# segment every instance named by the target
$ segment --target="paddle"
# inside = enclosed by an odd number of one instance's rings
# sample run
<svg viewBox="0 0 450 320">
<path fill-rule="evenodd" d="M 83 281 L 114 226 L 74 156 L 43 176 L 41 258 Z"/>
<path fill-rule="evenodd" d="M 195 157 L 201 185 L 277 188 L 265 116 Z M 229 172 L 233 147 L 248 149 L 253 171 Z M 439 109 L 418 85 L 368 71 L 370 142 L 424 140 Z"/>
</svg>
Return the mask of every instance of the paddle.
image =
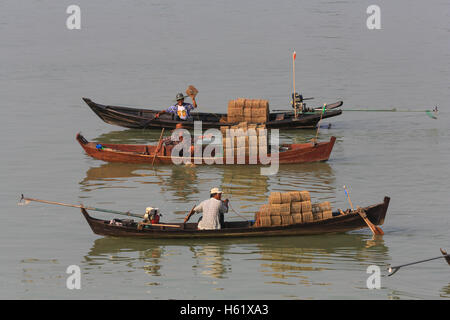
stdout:
<svg viewBox="0 0 450 320">
<path fill-rule="evenodd" d="M 143 215 L 136 214 L 129 212 L 124 212 L 113 210 L 86 206 L 80 205 L 69 204 L 58 202 L 38 199 L 30 198 L 26 197 L 22 194 L 18 204 L 20 205 L 29 204 L 27 203 L 31 201 L 38 202 L 48 204 L 64 206 L 68 207 L 81 208 L 87 210 L 103 212 L 116 214 L 130 216 L 138 218 L 144 219 Z M 166 226 L 175 227 L 179 227 L 181 226 L 175 225 L 163 225 Z M 160 225 L 158 224 L 153 224 L 156 225 Z"/>
<path fill-rule="evenodd" d="M 442 255 L 437 257 L 432 258 L 418 261 L 401 265 L 392 267 L 391 265 L 388 269 L 388 272 L 391 273 L 387 276 L 391 276 L 397 272 L 401 267 L 408 266 L 425 262 L 442 258 L 446 258 L 445 259 L 450 266 L 450 256 L 446 251 L 441 248 L 440 249 Z"/>
<path fill-rule="evenodd" d="M 391 109 L 342 109 L 342 111 L 348 111 L 367 112 L 425 112 L 427 116 L 431 118 L 432 119 L 437 119 L 438 109 L 437 105 L 436 107 L 431 110 L 399 110 L 395 108 Z"/>
<path fill-rule="evenodd" d="M 362 208 L 358 207 L 356 211 L 366 223 L 371 230 L 373 234 L 378 235 L 382 235 L 384 234 L 383 230 L 379 227 L 374 225 L 368 218 L 366 214 Z M 343 187 L 347 196 L 349 202 L 351 207 L 352 211 L 354 211 L 354 209 L 348 192 L 345 185 Z"/>
<path fill-rule="evenodd" d="M 315 138 L 312 140 L 315 146 L 317 143 L 317 139 L 319 131 L 320 125 L 320 123 L 322 119 L 324 113 L 326 109 L 326 104 L 324 104 L 322 109 L 321 111 L 321 115 L 318 123 L 317 124 L 317 129 Z"/>
<path fill-rule="evenodd" d="M 153 156 L 152 167 L 154 164 L 154 162 L 156 158 L 157 153 L 159 150 L 161 146 L 162 139 L 165 128 L 163 128 L 161 132 L 160 138 L 156 149 L 155 148 L 154 158 Z"/>
<path fill-rule="evenodd" d="M 194 213 L 194 208 L 197 206 L 195 205 L 194 205 L 191 210 L 185 218 L 183 222 L 183 224 L 186 224 L 187 222 Z"/>
</svg>

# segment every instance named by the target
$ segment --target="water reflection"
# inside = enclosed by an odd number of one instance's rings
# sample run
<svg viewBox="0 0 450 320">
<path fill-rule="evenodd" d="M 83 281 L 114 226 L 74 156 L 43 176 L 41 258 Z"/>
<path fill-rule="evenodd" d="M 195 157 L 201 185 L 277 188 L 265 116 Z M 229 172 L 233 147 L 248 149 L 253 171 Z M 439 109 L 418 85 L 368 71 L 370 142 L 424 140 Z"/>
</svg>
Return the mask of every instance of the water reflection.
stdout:
<svg viewBox="0 0 450 320">
<path fill-rule="evenodd" d="M 205 244 L 207 245 L 190 246 L 190 250 L 193 254 L 193 266 L 194 273 L 199 272 L 204 276 L 215 278 L 223 278 L 225 274 L 231 270 L 231 265 L 228 259 L 224 257 L 225 251 L 224 245 Z"/>
<path fill-rule="evenodd" d="M 343 269 L 354 269 L 360 271 L 360 264 L 385 264 L 388 259 L 388 250 L 382 238 L 374 240 L 369 236 L 357 234 L 337 234 L 335 235 L 328 235 L 305 237 L 291 237 L 277 239 L 272 242 L 264 242 L 259 245 L 263 270 L 266 275 L 272 278 L 269 282 L 289 285 L 298 283 L 306 285 L 319 284 L 310 279 L 311 272 Z M 323 281 L 320 285 L 326 285 Z"/>
<path fill-rule="evenodd" d="M 440 297 L 445 298 L 450 298 L 450 283 L 447 284 L 447 285 L 443 287 L 440 291 Z"/>
<path fill-rule="evenodd" d="M 182 262 L 183 266 L 192 269 L 193 276 L 197 276 L 216 279 L 225 278 L 232 273 L 232 264 L 236 263 L 241 266 L 248 263 L 255 272 L 260 273 L 264 282 L 290 285 L 294 284 L 313 285 L 327 285 L 326 281 L 317 282 L 316 272 L 323 272 L 340 270 L 364 273 L 367 266 L 373 264 L 380 265 L 387 265 L 390 260 L 388 249 L 382 238 L 372 239 L 370 235 L 362 234 L 333 234 L 320 236 L 243 239 L 195 240 L 159 240 L 125 239 L 107 237 L 95 240 L 94 244 L 85 257 L 85 261 L 90 265 L 105 266 L 111 262 L 120 263 L 127 269 L 137 270 L 141 269 L 151 276 L 161 276 L 161 269 L 171 268 L 167 265 Z M 176 257 L 177 261 L 167 258 L 172 255 Z M 448 294 L 448 288 L 442 292 Z"/>
<path fill-rule="evenodd" d="M 103 188 L 128 188 L 130 182 L 137 182 L 141 184 L 156 184 L 160 186 L 162 191 L 173 191 L 176 198 L 180 200 L 188 200 L 191 194 L 199 192 L 198 186 L 205 183 L 210 184 L 212 180 L 217 179 L 226 193 L 242 201 L 260 201 L 264 202 L 271 191 L 283 191 L 305 189 L 315 192 L 328 194 L 334 193 L 335 175 L 334 171 L 328 163 L 318 163 L 287 165 L 280 166 L 279 173 L 275 176 L 265 176 L 260 174 L 260 168 L 256 166 L 201 166 L 194 167 L 173 165 L 169 166 L 153 167 L 147 164 L 105 163 L 97 161 L 102 164 L 98 167 L 91 167 L 86 171 L 86 175 L 80 182 L 82 192 L 88 192 Z M 269 185 L 275 185 L 270 190 Z"/>
</svg>

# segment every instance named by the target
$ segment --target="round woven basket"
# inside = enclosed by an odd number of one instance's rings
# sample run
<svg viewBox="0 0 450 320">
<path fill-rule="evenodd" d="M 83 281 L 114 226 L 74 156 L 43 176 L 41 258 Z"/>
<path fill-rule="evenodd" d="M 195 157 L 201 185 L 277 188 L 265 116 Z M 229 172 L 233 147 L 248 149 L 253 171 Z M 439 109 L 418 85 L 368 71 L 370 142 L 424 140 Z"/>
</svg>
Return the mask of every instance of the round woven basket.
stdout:
<svg viewBox="0 0 450 320">
<path fill-rule="evenodd" d="M 260 219 L 261 225 L 262 227 L 271 226 L 271 217 L 269 216 L 261 216 Z"/>
<path fill-rule="evenodd" d="M 271 216 L 271 225 L 274 226 L 279 226 L 281 225 L 282 217 L 280 216 Z"/>
<path fill-rule="evenodd" d="M 291 215 L 287 216 L 281 216 L 281 224 L 284 225 L 289 225 L 293 224 L 293 219 Z"/>
<path fill-rule="evenodd" d="M 281 203 L 290 203 L 291 201 L 291 197 L 290 193 L 281 193 Z"/>
<path fill-rule="evenodd" d="M 316 221 L 324 219 L 322 217 L 322 212 L 318 212 L 314 213 L 313 211 L 312 216 L 313 214 L 313 220 Z"/>
<path fill-rule="evenodd" d="M 297 201 L 293 202 L 291 202 L 291 214 L 301 214 L 302 205 L 301 202 Z"/>
<path fill-rule="evenodd" d="M 260 211 L 260 215 L 263 216 L 270 216 L 270 208 L 268 204 L 265 204 L 261 206 Z"/>
<path fill-rule="evenodd" d="M 281 204 L 281 193 L 279 192 L 272 192 L 269 196 L 269 203 L 272 204 Z"/>
<path fill-rule="evenodd" d="M 310 199 L 310 195 L 309 191 L 300 191 L 301 195 L 301 201 L 310 201 L 311 197 Z"/>
<path fill-rule="evenodd" d="M 281 204 L 280 204 L 272 203 L 274 204 L 270 204 L 270 215 L 276 216 L 280 216 L 281 214 Z"/>
<path fill-rule="evenodd" d="M 301 193 L 298 191 L 291 191 L 289 192 L 291 200 L 291 201 L 295 201 L 300 202 L 302 200 Z"/>
<path fill-rule="evenodd" d="M 302 203 L 302 213 L 305 212 L 311 212 L 312 210 L 312 206 L 310 201 L 304 201 L 300 202 Z"/>
<path fill-rule="evenodd" d="M 328 201 L 322 203 L 320 203 L 319 206 L 320 207 L 322 211 L 331 210 L 331 203 Z"/>
<path fill-rule="evenodd" d="M 311 212 L 302 212 L 302 223 L 312 222 L 313 220 L 313 216 Z"/>
<path fill-rule="evenodd" d="M 280 214 L 283 216 L 287 216 L 291 214 L 291 212 L 290 207 L 291 207 L 290 203 L 282 203 L 280 206 Z"/>
<path fill-rule="evenodd" d="M 332 210 L 327 210 L 323 211 L 322 216 L 323 214 L 323 219 L 329 219 L 333 217 Z"/>
<path fill-rule="evenodd" d="M 297 224 L 298 224 L 302 223 L 302 215 L 300 214 L 292 214 L 292 218 L 294 223 Z"/>
</svg>

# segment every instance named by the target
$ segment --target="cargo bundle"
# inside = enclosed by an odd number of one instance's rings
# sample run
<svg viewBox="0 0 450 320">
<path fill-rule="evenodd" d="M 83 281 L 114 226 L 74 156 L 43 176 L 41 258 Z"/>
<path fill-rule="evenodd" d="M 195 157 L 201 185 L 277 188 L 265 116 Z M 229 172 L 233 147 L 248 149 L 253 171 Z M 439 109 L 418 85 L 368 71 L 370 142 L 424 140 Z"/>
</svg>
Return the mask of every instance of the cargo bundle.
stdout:
<svg viewBox="0 0 450 320">
<path fill-rule="evenodd" d="M 305 223 L 321 220 L 328 219 L 333 216 L 330 202 L 326 202 L 315 204 L 311 203 L 310 193 L 307 191 L 291 191 L 286 193 L 276 192 L 272 192 L 269 196 L 269 203 L 263 205 L 255 215 L 255 227 L 281 226 L 294 224 Z"/>
<path fill-rule="evenodd" d="M 268 100 L 239 98 L 235 100 L 230 100 L 228 104 L 228 111 L 227 115 L 228 119 L 228 123 L 246 122 L 251 123 L 266 123 L 269 119 L 270 110 L 269 109 L 269 104 Z"/>
<path fill-rule="evenodd" d="M 245 154 L 246 156 L 253 155 L 258 155 L 258 150 L 261 149 L 260 153 L 267 154 L 267 132 L 265 124 L 249 124 L 246 122 L 240 122 L 239 124 L 231 126 L 221 126 L 222 138 L 223 138 L 222 142 L 224 153 L 224 155 L 233 153 L 235 157 L 238 154 Z"/>
</svg>

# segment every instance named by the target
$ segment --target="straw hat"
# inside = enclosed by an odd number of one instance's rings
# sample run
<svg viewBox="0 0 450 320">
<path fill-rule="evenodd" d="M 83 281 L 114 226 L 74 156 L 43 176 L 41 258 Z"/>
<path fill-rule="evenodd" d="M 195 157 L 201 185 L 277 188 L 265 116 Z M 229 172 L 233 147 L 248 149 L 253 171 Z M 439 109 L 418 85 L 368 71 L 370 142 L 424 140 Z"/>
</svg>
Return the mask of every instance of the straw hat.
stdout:
<svg viewBox="0 0 450 320">
<path fill-rule="evenodd" d="M 219 194 L 223 193 L 222 191 L 217 188 L 213 188 L 210 190 L 210 194 L 216 194 L 221 193 Z"/>
</svg>

